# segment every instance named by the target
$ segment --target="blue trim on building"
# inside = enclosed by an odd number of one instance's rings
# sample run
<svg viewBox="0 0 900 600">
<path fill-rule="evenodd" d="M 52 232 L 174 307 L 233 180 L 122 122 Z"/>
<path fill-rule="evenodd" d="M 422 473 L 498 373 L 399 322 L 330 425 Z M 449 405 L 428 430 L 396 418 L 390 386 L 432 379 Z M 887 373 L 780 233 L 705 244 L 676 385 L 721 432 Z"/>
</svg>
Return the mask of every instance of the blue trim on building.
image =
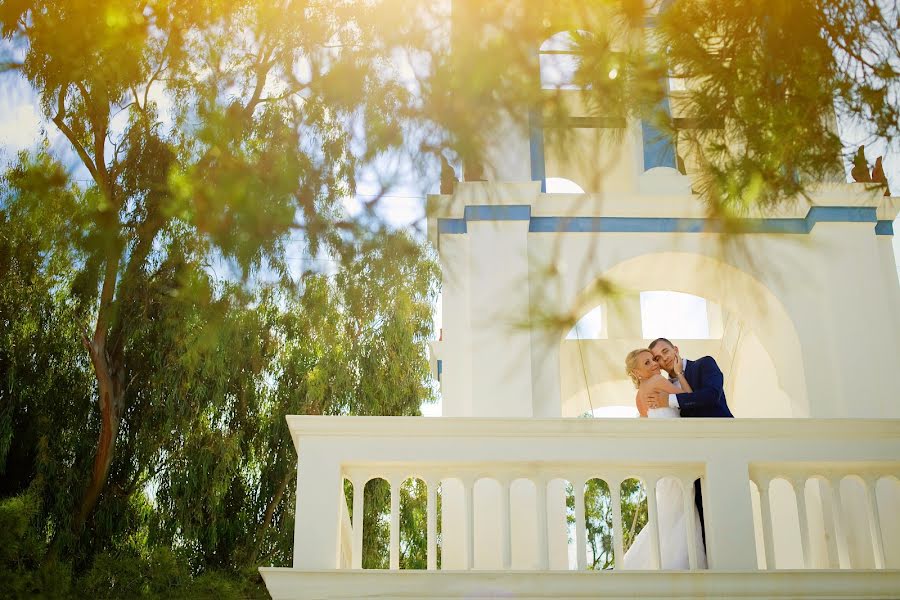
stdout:
<svg viewBox="0 0 900 600">
<path fill-rule="evenodd" d="M 720 222 L 702 218 L 626 217 L 532 217 L 530 205 L 472 205 L 464 207 L 464 218 L 438 218 L 438 234 L 466 234 L 468 221 L 529 221 L 529 232 L 538 233 L 682 233 L 721 232 Z M 809 234 L 817 222 L 843 222 L 874 223 L 876 235 L 893 235 L 893 225 L 891 221 L 877 220 L 875 207 L 828 207 L 819 206 L 811 208 L 805 218 L 764 219 L 746 219 L 739 221 L 746 228 L 741 232 L 771 234 Z"/>
<path fill-rule="evenodd" d="M 438 218 L 438 234 L 467 234 L 467 225 L 465 219 L 445 218 Z"/>
<path fill-rule="evenodd" d="M 610 233 L 629 232 L 673 232 L 680 231 L 695 232 L 702 231 L 706 220 L 702 219 L 608 217 L 607 217 L 536 217 L 531 220 L 529 232 L 606 232 Z"/>
<path fill-rule="evenodd" d="M 849 207 L 815 206 L 810 208 L 809 212 L 806 219 L 814 223 L 819 222 L 877 222 L 876 208 L 872 207 Z"/>
<path fill-rule="evenodd" d="M 532 181 L 541 181 L 541 192 L 546 194 L 546 180 L 544 150 L 543 121 L 541 113 L 539 109 L 532 109 L 529 113 L 529 118 L 530 168 Z"/>
<path fill-rule="evenodd" d="M 471 205 L 464 208 L 464 219 L 466 222 L 475 221 L 526 221 L 531 219 L 531 205 Z"/>
<path fill-rule="evenodd" d="M 659 167 L 665 167 L 677 169 L 676 151 L 672 137 L 652 124 L 649 120 L 642 119 L 641 125 L 643 152 L 643 168 L 645 172 L 652 168 Z M 671 122 L 672 117 L 669 100 L 670 93 L 668 76 L 664 76 L 658 83 L 663 92 L 662 97 L 655 107 L 655 111 L 665 115 L 666 120 Z"/>
<path fill-rule="evenodd" d="M 669 136 L 660 130 L 647 120 L 641 120 L 643 152 L 644 171 L 657 167 L 677 168 L 674 144 Z M 664 98 L 661 102 L 659 109 L 670 115 L 668 98 Z"/>
<path fill-rule="evenodd" d="M 437 362 L 437 378 L 439 382 L 441 381 L 442 373 L 442 359 L 438 359 Z"/>
</svg>

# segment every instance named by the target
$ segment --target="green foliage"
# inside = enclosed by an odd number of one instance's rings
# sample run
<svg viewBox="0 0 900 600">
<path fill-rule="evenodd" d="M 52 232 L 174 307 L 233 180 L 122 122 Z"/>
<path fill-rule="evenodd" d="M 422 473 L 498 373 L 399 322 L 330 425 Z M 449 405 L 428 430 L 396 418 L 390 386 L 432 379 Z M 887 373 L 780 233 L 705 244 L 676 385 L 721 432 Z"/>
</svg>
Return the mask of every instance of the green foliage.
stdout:
<svg viewBox="0 0 900 600">
<path fill-rule="evenodd" d="M 607 483 L 603 480 L 594 478 L 586 483 L 584 489 L 585 522 L 588 546 L 590 550 L 588 569 L 600 570 L 614 568 L 615 562 L 613 539 L 613 511 L 610 491 Z M 637 479 L 627 479 L 620 485 L 620 504 L 623 528 L 623 548 L 627 552 L 636 537 L 647 523 L 648 519 L 647 499 L 643 484 Z M 571 484 L 567 484 L 567 521 L 570 528 L 575 525 L 574 491 Z"/>
<path fill-rule="evenodd" d="M 157 548 L 145 556 L 133 552 L 121 551 L 114 555 L 106 553 L 97 556 L 91 568 L 81 579 L 78 591 L 82 596 L 105 599 L 130 598 L 164 599 L 172 597 L 198 599 L 226 599 L 269 598 L 258 574 L 250 572 L 234 573 L 210 571 L 193 578 L 186 562 L 167 548 Z"/>
<path fill-rule="evenodd" d="M 420 479 L 407 479 L 401 486 L 400 495 L 400 569 L 418 569 L 423 570 L 427 568 L 427 488 L 424 481 Z M 437 565 L 440 569 L 441 527 L 441 495 L 438 491 L 436 495 L 436 530 Z"/>
<path fill-rule="evenodd" d="M 506 117 L 527 131 L 537 118 L 543 120 L 543 142 L 555 154 L 566 158 L 578 125 L 569 119 L 598 119 L 613 123 L 596 130 L 597 136 L 621 136 L 627 119 L 652 123 L 683 157 L 690 155 L 696 192 L 706 201 L 710 214 L 734 224 L 730 217 L 743 216 L 755 206 L 771 207 L 804 198 L 818 181 L 844 181 L 844 166 L 859 144 L 883 140 L 893 149 L 900 133 L 900 39 L 896 34 L 900 13 L 897 2 L 845 0 L 793 0 L 787 3 L 764 0 L 561 0 L 552 3 L 524 2 L 513 6 L 501 0 L 459 0 L 453 4 L 458 50 L 446 66 L 450 73 L 465 72 L 466 78 L 436 73 L 436 87 L 446 86 L 445 94 L 465 107 L 464 111 L 440 103 L 432 108 L 441 115 L 458 152 L 475 163 Z M 535 51 L 553 35 L 569 33 L 571 60 L 577 65 L 571 80 L 556 89 L 540 89 Z M 662 105 L 669 77 L 684 81 L 685 90 L 670 93 L 669 106 Z M 842 146 L 838 124 L 845 130 L 859 128 L 863 139 L 853 135 Z M 678 109 L 675 120 L 667 108 Z"/>
<path fill-rule="evenodd" d="M 400 489 L 399 536 L 399 555 L 400 569 L 418 569 L 423 570 L 427 568 L 427 487 L 421 479 L 409 478 L 402 483 Z M 389 483 L 385 479 L 378 478 L 369 481 L 365 486 L 364 509 L 363 568 L 380 569 L 389 569 L 389 542 L 390 508 L 391 503 Z M 441 565 L 441 516 L 442 496 L 439 488 L 436 492 L 436 531 L 437 567 Z M 352 499 L 354 491 L 349 482 L 345 481 L 345 494 L 349 509 L 352 515 Z"/>
<path fill-rule="evenodd" d="M 406 143 L 404 128 L 416 101 L 383 64 L 414 28 L 414 14 L 387 3 L 301 5 L 254 1 L 106 0 L 92 3 L 28 0 L 0 3 L 0 31 L 17 58 L 1 64 L 25 77 L 40 97 L 45 116 L 67 143 L 20 155 L 2 178 L 0 206 L 0 497 L 34 497 L 28 532 L 34 537 L 29 570 L 58 565 L 75 573 L 64 581 L 90 595 L 166 596 L 166 588 L 229 596 L 237 584 L 216 577 L 264 564 L 286 564 L 292 548 L 295 455 L 284 421 L 285 414 L 418 414 L 418 406 L 433 397 L 425 354 L 438 271 L 419 242 L 344 209 L 360 169 Z M 298 252 L 335 264 L 336 274 L 329 275 L 291 259 Z M 151 566 L 165 575 L 156 582 L 140 575 Z"/>
<path fill-rule="evenodd" d="M 646 3 L 629 0 L 554 3 L 456 2 L 451 33 L 443 3 L 397 1 L 301 3 L 260 0 L 0 0 L 0 30 L 4 43 L 0 67 L 25 77 L 39 96 L 44 114 L 66 141 L 18 156 L 3 177 L 0 195 L 0 507 L 3 571 L 12 595 L 228 596 L 257 593 L 240 574 L 259 564 L 285 564 L 292 550 L 294 455 L 284 414 L 413 414 L 433 396 L 425 355 L 438 270 L 417 241 L 378 222 L 374 202 L 358 211 L 345 208 L 362 170 L 404 153 L 418 168 L 438 153 L 449 153 L 470 167 L 483 158 L 485 145 L 507 121 L 528 128 L 527 113 L 559 125 L 572 115 L 572 95 L 536 86 L 535 48 L 556 31 L 590 30 L 573 38 L 580 58 L 576 94 L 592 116 L 649 120 L 699 158 L 699 187 L 714 214 L 723 217 L 801 197 L 811 183 L 840 171 L 841 150 L 834 119 L 854 119 L 890 141 L 898 136 L 896 8 L 848 0 L 674 0 L 657 20 L 656 40 L 644 39 Z M 599 483 L 588 486 L 594 568 L 610 567 L 608 494 Z M 659 109 L 666 74 L 691 80 L 682 108 L 700 126 L 685 132 Z M 403 528 L 421 533 L 423 488 L 404 487 Z M 623 512 L 638 531 L 647 516 L 637 486 L 623 491 Z M 374 483 L 365 519 L 383 531 L 384 483 Z M 401 560 L 406 567 L 422 565 L 424 540 L 417 533 L 404 540 Z M 366 541 L 366 565 L 385 565 L 384 537 L 379 532 Z M 290 259 L 296 251 L 335 266 L 333 276 Z M 545 143 L 565 146 L 571 127 L 547 127 Z M 415 76 L 398 77 L 389 60 L 405 55 Z"/>
<path fill-rule="evenodd" d="M 417 414 L 420 403 L 433 397 L 424 344 L 431 335 L 431 309 L 436 291 L 436 267 L 424 249 L 400 232 L 378 232 L 359 240 L 360 256 L 333 276 L 307 271 L 294 285 L 257 283 L 253 288 L 220 279 L 184 248 L 185 236 L 170 235 L 168 249 L 151 255 L 153 268 L 139 274 L 127 316 L 130 342 L 121 350 L 127 368 L 126 411 L 108 481 L 86 533 L 78 534 L 68 528 L 91 465 L 99 424 L 91 408 L 95 388 L 92 368 L 81 345 L 81 327 L 91 319 L 91 304 L 79 295 L 78 260 L 66 260 L 66 244 L 46 242 L 63 227 L 53 214 L 38 218 L 37 194 L 66 193 L 67 186 L 47 189 L 43 174 L 49 158 L 25 156 L 5 180 L 0 217 L 0 240 L 4 286 L 0 286 L 2 449 L 0 488 L 5 496 L 28 492 L 29 504 L 11 504 L 9 514 L 22 517 L 7 528 L 15 540 L 3 545 L 14 554 L 8 589 L 30 594 L 156 597 L 251 597 L 262 589 L 252 568 L 261 564 L 287 564 L 291 555 L 296 456 L 283 417 L 288 414 Z M 73 549 L 63 563 L 54 558 L 54 544 Z"/>
</svg>

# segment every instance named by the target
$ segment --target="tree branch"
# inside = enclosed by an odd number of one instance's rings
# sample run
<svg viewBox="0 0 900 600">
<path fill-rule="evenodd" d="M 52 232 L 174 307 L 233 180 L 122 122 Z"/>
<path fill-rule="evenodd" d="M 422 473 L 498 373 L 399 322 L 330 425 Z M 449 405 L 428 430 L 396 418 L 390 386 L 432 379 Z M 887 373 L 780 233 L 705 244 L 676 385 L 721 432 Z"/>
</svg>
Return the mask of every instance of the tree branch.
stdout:
<svg viewBox="0 0 900 600">
<path fill-rule="evenodd" d="M 92 337 L 92 344 L 96 349 L 105 348 L 109 325 L 111 307 L 115 290 L 118 268 L 118 255 L 113 256 L 113 253 L 108 253 L 106 260 L 106 268 L 101 292 L 100 303 L 97 320 L 94 333 Z"/>
<path fill-rule="evenodd" d="M 248 564 L 254 564 L 258 556 L 260 548 L 264 539 L 266 531 L 271 524 L 272 519 L 275 510 L 280 503 L 283 497 L 289 483 L 293 476 L 293 471 L 289 468 L 285 475 L 279 483 L 275 493 L 268 504 L 262 521 L 257 529 L 251 552 L 248 558 Z"/>
<path fill-rule="evenodd" d="M 166 42 L 161 52 L 161 61 L 159 66 L 149 79 L 144 92 L 144 101 L 142 110 L 146 110 L 148 102 L 148 97 L 150 89 L 157 78 L 168 65 L 166 58 L 166 53 L 169 47 L 171 39 L 171 34 L 166 40 Z"/>
<path fill-rule="evenodd" d="M 107 199 L 113 206 L 114 196 L 112 187 L 105 161 L 105 143 L 109 119 L 108 114 L 108 104 L 105 108 L 106 112 L 102 121 L 97 104 L 91 96 L 82 82 L 76 80 L 75 84 L 87 104 L 88 113 L 94 132 L 94 161 L 96 172 L 99 178 L 97 182 L 107 195 Z"/>
<path fill-rule="evenodd" d="M 51 119 L 74 147 L 78 155 L 96 183 L 100 183 L 98 176 L 97 169 L 94 163 L 72 129 L 65 122 L 66 113 L 65 100 L 65 96 L 70 84 L 67 83 L 60 88 L 57 106 L 57 114 Z"/>
<path fill-rule="evenodd" d="M 250 99 L 244 109 L 244 114 L 248 119 L 253 113 L 260 102 L 262 92 L 267 80 L 268 75 L 273 65 L 275 64 L 273 59 L 274 49 L 271 54 L 264 58 L 262 51 L 256 69 L 256 84 Z"/>
</svg>

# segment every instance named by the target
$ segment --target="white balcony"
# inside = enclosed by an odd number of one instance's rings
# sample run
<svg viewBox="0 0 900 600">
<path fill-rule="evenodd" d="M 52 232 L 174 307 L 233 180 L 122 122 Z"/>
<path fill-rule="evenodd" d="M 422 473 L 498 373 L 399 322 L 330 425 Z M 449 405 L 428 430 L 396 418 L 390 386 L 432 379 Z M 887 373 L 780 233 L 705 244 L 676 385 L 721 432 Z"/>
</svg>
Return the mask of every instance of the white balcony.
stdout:
<svg viewBox="0 0 900 600">
<path fill-rule="evenodd" d="M 893 598 L 900 590 L 900 420 L 719 419 L 657 420 L 352 417 L 292 417 L 287 417 L 298 454 L 298 487 L 293 568 L 260 568 L 273 598 L 404 598 L 493 597 L 542 598 L 631 597 L 724 597 Z M 646 484 L 651 533 L 656 526 L 655 482 L 666 476 L 682 481 L 686 502 L 693 502 L 693 480 L 702 478 L 709 569 L 697 569 L 693 550 L 690 571 L 586 571 L 583 486 L 590 478 L 604 479 L 616 500 L 619 481 L 636 476 Z M 361 570 L 363 495 L 364 483 L 379 476 L 391 483 L 390 570 Z M 428 571 L 400 570 L 399 488 L 408 477 L 420 478 L 427 487 Z M 576 520 L 573 537 L 566 530 L 563 481 L 573 485 Z M 443 486 L 443 567 L 438 570 L 436 491 Z M 621 557 L 623 525 L 617 502 L 612 502 L 615 555 Z M 354 485 L 352 516 L 344 496 L 344 478 Z"/>
</svg>

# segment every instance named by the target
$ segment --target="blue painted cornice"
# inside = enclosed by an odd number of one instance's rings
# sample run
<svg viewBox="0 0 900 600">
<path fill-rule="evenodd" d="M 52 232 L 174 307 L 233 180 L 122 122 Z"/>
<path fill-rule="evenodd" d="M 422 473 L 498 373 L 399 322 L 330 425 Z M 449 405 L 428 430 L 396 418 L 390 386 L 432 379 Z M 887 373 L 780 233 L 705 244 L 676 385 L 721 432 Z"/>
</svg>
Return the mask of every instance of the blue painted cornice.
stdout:
<svg viewBox="0 0 900 600">
<path fill-rule="evenodd" d="M 471 205 L 465 207 L 463 218 L 438 218 L 438 234 L 467 234 L 467 223 L 479 221 L 529 221 L 529 232 L 538 233 L 685 233 L 722 232 L 721 223 L 711 219 L 697 218 L 643 217 L 532 217 L 530 205 Z M 809 234 L 816 223 L 873 223 L 875 235 L 893 235 L 892 221 L 877 219 L 875 207 L 813 206 L 804 218 L 758 218 L 740 220 L 745 227 L 740 233 L 777 234 Z"/>
</svg>

